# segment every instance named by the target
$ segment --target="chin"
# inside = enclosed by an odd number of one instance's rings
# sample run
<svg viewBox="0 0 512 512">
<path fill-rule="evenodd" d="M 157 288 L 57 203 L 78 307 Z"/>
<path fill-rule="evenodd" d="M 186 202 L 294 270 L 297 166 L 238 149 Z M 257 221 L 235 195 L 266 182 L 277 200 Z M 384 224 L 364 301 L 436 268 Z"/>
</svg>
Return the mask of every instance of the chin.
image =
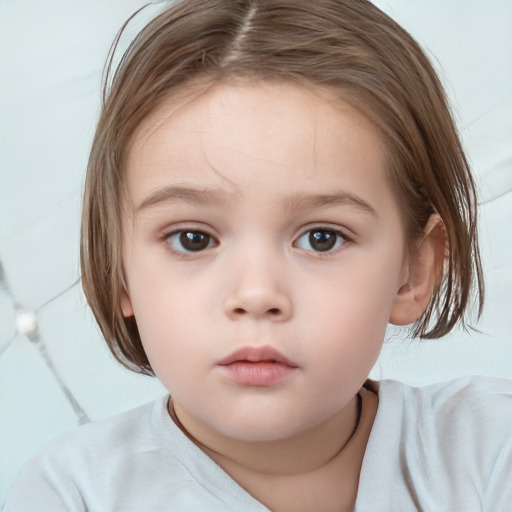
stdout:
<svg viewBox="0 0 512 512">
<path fill-rule="evenodd" d="M 251 442 L 270 442 L 291 437 L 307 430 L 315 424 L 311 424 L 304 425 L 295 418 L 273 414 L 260 414 L 256 415 L 249 415 L 245 417 L 226 418 L 224 422 L 218 426 L 219 432 L 223 435 L 240 441 Z"/>
</svg>

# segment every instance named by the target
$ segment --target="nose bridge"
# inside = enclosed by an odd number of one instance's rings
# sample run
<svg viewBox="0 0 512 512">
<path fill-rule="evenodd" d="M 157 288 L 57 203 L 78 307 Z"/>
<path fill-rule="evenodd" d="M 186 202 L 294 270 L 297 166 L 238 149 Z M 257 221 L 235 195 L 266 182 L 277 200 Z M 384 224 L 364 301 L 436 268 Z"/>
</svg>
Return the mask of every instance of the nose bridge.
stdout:
<svg viewBox="0 0 512 512">
<path fill-rule="evenodd" d="M 292 313 L 292 302 L 288 292 L 284 260 L 284 255 L 268 242 L 249 244 L 243 249 L 233 252 L 227 271 L 230 275 L 230 285 L 225 298 L 225 310 L 227 315 L 234 319 L 238 319 L 244 316 L 259 318 L 266 317 L 281 321 L 289 318 Z"/>
</svg>

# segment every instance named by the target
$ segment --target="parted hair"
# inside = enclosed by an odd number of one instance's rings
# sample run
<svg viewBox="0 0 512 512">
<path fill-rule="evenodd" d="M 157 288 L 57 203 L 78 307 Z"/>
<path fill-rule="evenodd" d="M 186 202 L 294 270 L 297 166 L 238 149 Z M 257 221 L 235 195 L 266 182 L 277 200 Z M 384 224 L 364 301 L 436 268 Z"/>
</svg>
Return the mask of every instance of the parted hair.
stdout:
<svg viewBox="0 0 512 512">
<path fill-rule="evenodd" d="M 475 304 L 479 315 L 482 309 L 484 289 L 477 237 L 476 198 L 475 185 L 440 81 L 424 52 L 409 34 L 368 0 L 180 0 L 172 2 L 139 32 L 114 68 L 113 64 L 120 37 L 130 20 L 125 23 L 113 44 L 105 70 L 101 111 L 90 154 L 84 192 L 81 240 L 81 274 L 85 295 L 112 353 L 123 364 L 134 371 L 153 374 L 142 345 L 135 318 L 123 316 L 120 299 L 124 284 L 121 252 L 125 186 L 124 167 L 128 148 L 138 126 L 169 95 L 199 81 L 210 84 L 239 79 L 254 81 L 286 81 L 304 85 L 329 88 L 371 121 L 380 131 L 388 154 L 388 172 L 402 215 L 405 232 L 409 245 L 420 238 L 432 213 L 439 213 L 446 233 L 446 259 L 443 271 L 426 311 L 412 327 L 411 334 L 421 338 L 439 338 L 460 324 L 467 327 L 469 304 Z"/>
</svg>

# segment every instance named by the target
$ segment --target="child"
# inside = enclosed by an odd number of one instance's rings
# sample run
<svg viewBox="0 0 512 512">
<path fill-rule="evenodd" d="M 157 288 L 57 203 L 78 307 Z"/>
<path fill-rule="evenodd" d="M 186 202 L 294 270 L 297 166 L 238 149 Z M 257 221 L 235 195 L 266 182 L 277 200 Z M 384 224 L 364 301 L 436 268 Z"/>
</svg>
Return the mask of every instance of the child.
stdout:
<svg viewBox="0 0 512 512">
<path fill-rule="evenodd" d="M 84 291 L 111 350 L 121 363 L 138 372 L 157 375 L 171 395 L 115 418 L 78 429 L 49 444 L 24 470 L 7 501 L 6 511 L 347 511 L 510 511 L 512 500 L 512 386 L 508 381 L 472 377 L 417 390 L 393 381 L 376 382 L 366 379 L 382 347 L 387 324 L 413 325 L 413 333 L 423 338 L 439 338 L 465 319 L 472 294 L 481 309 L 483 288 L 476 234 L 475 188 L 438 79 L 420 48 L 405 31 L 366 0 L 184 0 L 175 2 L 144 28 L 124 55 L 107 90 L 90 157 L 84 199 L 81 260 Z"/>
</svg>

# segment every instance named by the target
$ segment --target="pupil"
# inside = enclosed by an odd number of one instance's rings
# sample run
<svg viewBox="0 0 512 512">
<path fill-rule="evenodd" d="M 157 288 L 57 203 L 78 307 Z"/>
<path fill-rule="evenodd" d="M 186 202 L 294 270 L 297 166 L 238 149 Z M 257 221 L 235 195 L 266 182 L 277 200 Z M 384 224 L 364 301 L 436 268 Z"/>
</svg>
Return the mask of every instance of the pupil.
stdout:
<svg viewBox="0 0 512 512">
<path fill-rule="evenodd" d="M 208 247 L 210 239 L 209 235 L 199 232 L 183 232 L 180 236 L 180 242 L 185 249 L 189 251 L 199 251 L 204 249 Z"/>
<path fill-rule="evenodd" d="M 333 248 L 336 242 L 336 234 L 332 231 L 312 231 L 309 236 L 309 240 L 311 247 L 317 251 L 322 252 L 328 251 Z"/>
</svg>

